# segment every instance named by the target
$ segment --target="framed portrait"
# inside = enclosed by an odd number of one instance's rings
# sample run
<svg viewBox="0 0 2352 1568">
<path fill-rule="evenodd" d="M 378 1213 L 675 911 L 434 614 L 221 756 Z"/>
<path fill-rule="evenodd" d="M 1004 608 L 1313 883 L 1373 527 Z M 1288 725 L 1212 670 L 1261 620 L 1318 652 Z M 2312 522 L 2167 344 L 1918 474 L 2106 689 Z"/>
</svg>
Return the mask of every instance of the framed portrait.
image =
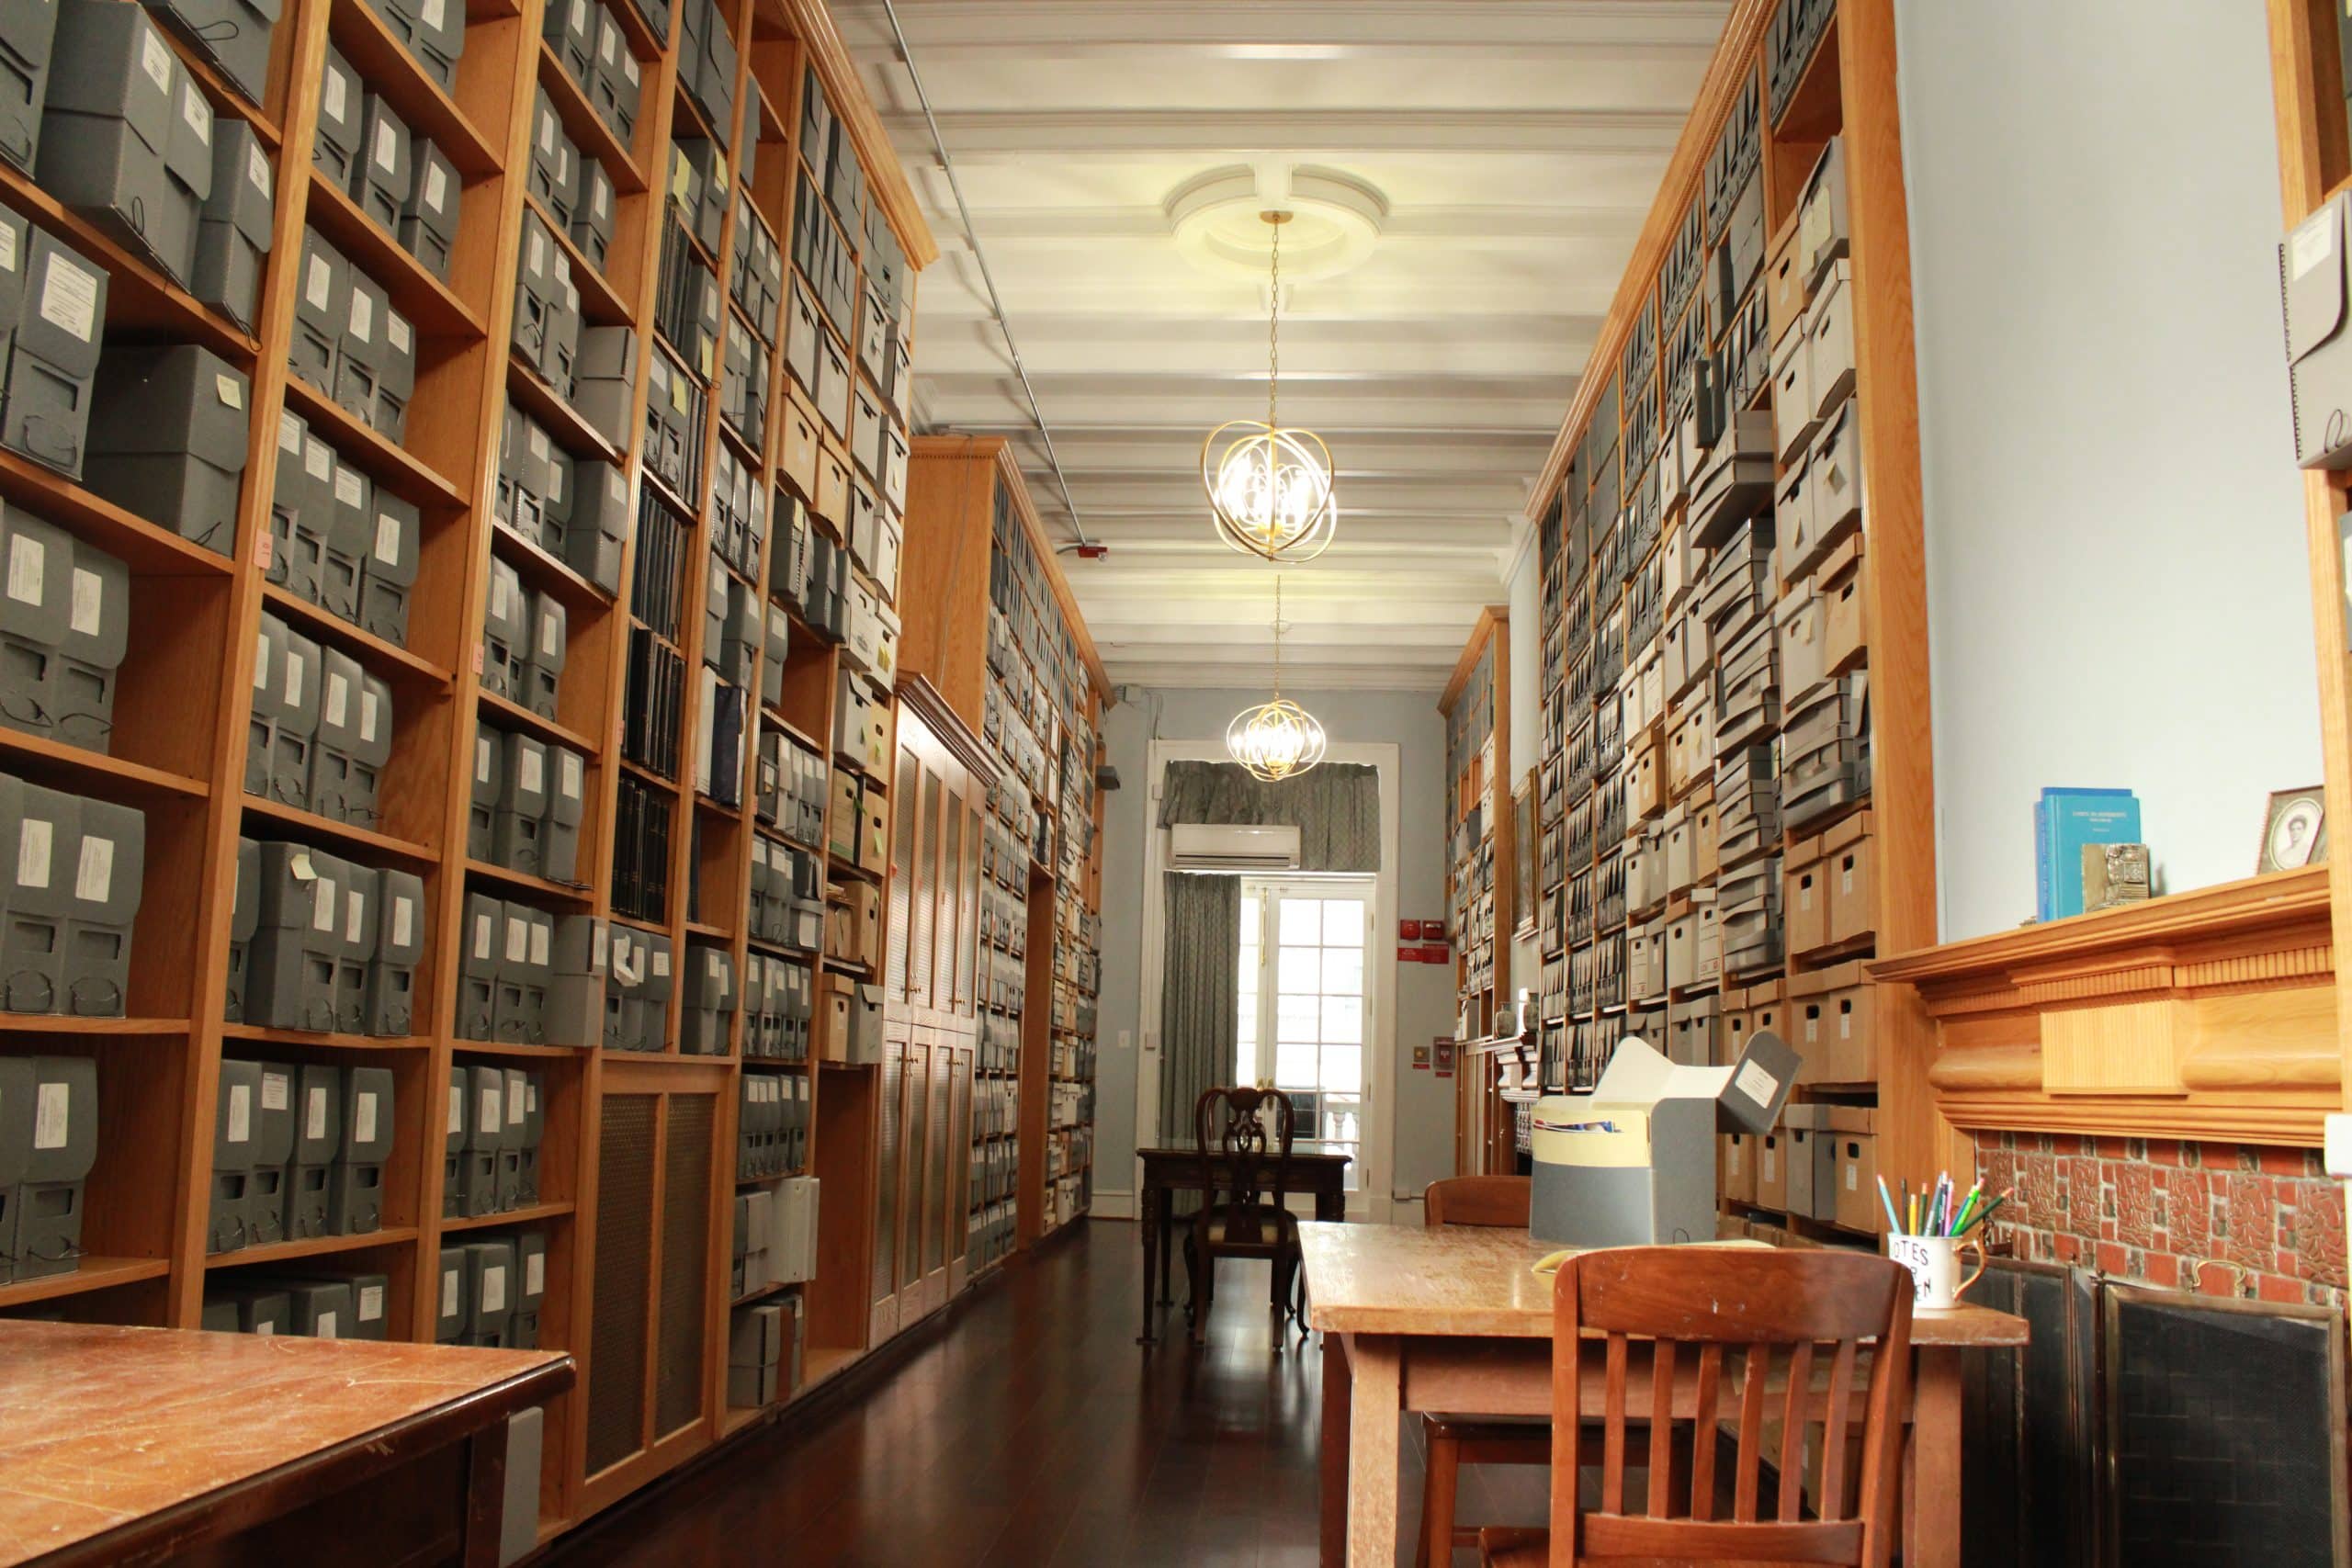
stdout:
<svg viewBox="0 0 2352 1568">
<path fill-rule="evenodd" d="M 1522 779 L 1511 800 L 1514 838 L 1514 897 L 1515 935 L 1522 940 L 1533 940 L 1537 932 L 1537 871 L 1538 852 L 1535 803 L 1535 775 L 1532 769 Z"/>
<path fill-rule="evenodd" d="M 2269 796 L 2256 870 L 2257 874 L 2296 869 L 2326 862 L 2327 829 L 2324 786 L 2316 785 L 2274 793 Z"/>
</svg>

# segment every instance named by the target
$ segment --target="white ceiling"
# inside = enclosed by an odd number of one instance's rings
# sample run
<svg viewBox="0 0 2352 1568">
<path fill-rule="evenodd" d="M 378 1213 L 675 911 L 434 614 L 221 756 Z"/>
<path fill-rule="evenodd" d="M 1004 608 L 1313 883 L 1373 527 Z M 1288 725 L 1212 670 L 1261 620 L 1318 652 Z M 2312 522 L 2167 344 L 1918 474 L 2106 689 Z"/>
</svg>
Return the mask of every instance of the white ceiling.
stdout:
<svg viewBox="0 0 2352 1568">
<path fill-rule="evenodd" d="M 1062 559 L 1114 681 L 1166 685 L 1255 685 L 1271 653 L 1271 570 L 1216 541 L 1198 476 L 1202 436 L 1227 419 L 1254 417 L 1265 396 L 1265 287 L 1196 270 L 1178 251 L 1162 203 L 1183 181 L 1217 165 L 1273 161 L 1336 168 L 1382 189 L 1391 210 L 1369 259 L 1345 275 L 1285 288 L 1281 412 L 1327 439 L 1338 468 L 1339 538 L 1319 560 L 1284 572 L 1286 685 L 1435 689 L 1442 685 L 1480 605 L 1500 601 L 1516 522 L 1575 387 L 1725 18 L 1725 0 L 896 0 L 899 14 L 1088 538 L 1111 546 L 1105 560 Z M 1057 537 L 1075 537 L 880 0 L 834 0 L 832 6 L 944 251 L 919 281 L 915 357 L 918 425 L 1017 437 L 1039 510 Z"/>
</svg>

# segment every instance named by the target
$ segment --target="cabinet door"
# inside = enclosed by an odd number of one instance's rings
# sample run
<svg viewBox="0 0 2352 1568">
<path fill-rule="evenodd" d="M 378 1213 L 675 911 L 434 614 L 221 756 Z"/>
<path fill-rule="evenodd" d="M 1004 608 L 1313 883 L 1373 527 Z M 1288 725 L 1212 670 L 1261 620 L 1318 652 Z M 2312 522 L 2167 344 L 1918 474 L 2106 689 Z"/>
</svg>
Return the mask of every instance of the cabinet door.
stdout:
<svg viewBox="0 0 2352 1568">
<path fill-rule="evenodd" d="M 926 1202 L 923 1213 L 922 1270 L 927 1289 L 935 1302 L 944 1302 L 950 1216 L 956 1211 L 955 1184 L 951 1179 L 951 1148 L 961 1148 L 967 1140 L 958 1137 L 951 1144 L 955 1127 L 954 1097 L 956 1050 L 944 1041 L 933 1048 L 929 1086 L 930 1109 L 924 1146 Z"/>
<path fill-rule="evenodd" d="M 899 1256 L 898 1280 L 901 1291 L 922 1278 L 922 1243 L 927 1201 L 932 1045 L 920 1038 L 908 1046 L 901 1097 L 903 1111 L 900 1143 L 904 1155 L 903 1197 L 897 1242 Z"/>
<path fill-rule="evenodd" d="M 916 1006 L 936 1006 L 934 952 L 938 873 L 939 774 L 930 767 L 918 765 L 913 774 L 901 773 L 897 787 L 912 805 L 923 847 L 914 861 L 914 877 L 909 895 L 909 999 Z"/>
<path fill-rule="evenodd" d="M 980 852 L 981 824 L 977 802 L 965 825 L 965 852 L 960 868 L 957 895 L 962 914 L 962 935 L 957 951 L 954 1009 L 966 1017 L 975 1016 L 977 1009 L 978 929 L 981 887 Z"/>
<path fill-rule="evenodd" d="M 910 972 L 909 947 L 908 909 L 915 890 L 922 838 L 916 827 L 916 793 L 911 789 L 900 790 L 893 803 L 894 814 L 893 872 L 889 887 L 889 905 L 888 913 L 886 994 L 891 1003 L 905 1004 L 910 998 Z M 903 748 L 899 750 L 896 779 L 911 780 L 918 776 L 920 767 L 912 752 Z"/>
<path fill-rule="evenodd" d="M 946 1148 L 948 1199 L 944 1206 L 950 1295 L 961 1292 L 968 1268 L 969 1229 L 968 1213 L 971 1201 L 971 1148 L 975 1046 L 967 1043 L 954 1047 L 950 1055 L 951 1090 Z"/>
<path fill-rule="evenodd" d="M 876 1343 L 896 1330 L 894 1298 L 898 1282 L 899 1250 L 897 1241 L 901 1203 L 900 1170 L 904 1144 L 900 1098 L 907 1046 L 902 1039 L 885 1038 L 880 1069 L 875 1188 L 876 1195 L 870 1298 L 876 1308 L 869 1342 Z"/>
<path fill-rule="evenodd" d="M 964 925 L 960 903 L 961 864 L 966 840 L 967 815 L 958 794 L 950 789 L 944 791 L 939 881 L 936 889 L 936 960 L 933 1006 L 945 1010 L 961 1006 L 959 958 Z"/>
</svg>

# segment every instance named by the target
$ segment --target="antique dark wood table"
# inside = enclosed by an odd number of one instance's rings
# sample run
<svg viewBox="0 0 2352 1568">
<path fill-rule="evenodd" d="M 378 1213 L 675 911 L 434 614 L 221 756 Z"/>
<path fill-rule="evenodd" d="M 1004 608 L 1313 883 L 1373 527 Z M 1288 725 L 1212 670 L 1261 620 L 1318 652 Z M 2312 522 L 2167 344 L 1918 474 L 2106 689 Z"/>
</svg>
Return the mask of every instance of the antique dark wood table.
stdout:
<svg viewBox="0 0 2352 1568">
<path fill-rule="evenodd" d="M 1154 1307 L 1170 1305 L 1172 1226 L 1167 1224 L 1168 1194 L 1177 1191 L 1207 1191 L 1209 1172 L 1196 1149 L 1151 1147 L 1136 1151 L 1143 1166 L 1137 1213 L 1144 1255 L 1143 1325 L 1137 1344 L 1156 1342 Z M 1336 1222 L 1345 1220 L 1345 1178 L 1351 1156 L 1341 1153 L 1293 1151 L 1283 1183 L 1287 1192 L 1313 1196 L 1317 1221 Z M 1224 1160 L 1214 1156 L 1208 1164 L 1222 1167 Z"/>
</svg>

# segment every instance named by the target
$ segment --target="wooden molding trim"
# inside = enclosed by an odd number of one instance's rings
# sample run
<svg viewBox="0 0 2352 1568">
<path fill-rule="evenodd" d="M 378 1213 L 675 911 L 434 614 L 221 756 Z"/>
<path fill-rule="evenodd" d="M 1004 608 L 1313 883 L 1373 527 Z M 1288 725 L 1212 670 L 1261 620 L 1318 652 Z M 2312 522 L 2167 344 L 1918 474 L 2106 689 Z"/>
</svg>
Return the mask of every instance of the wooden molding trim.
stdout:
<svg viewBox="0 0 2352 1568">
<path fill-rule="evenodd" d="M 1507 633 L 1509 612 L 1507 605 L 1487 605 L 1481 610 L 1437 705 L 1442 713 L 1449 713 L 1461 694 L 1480 655 L 1490 640 Z"/>
<path fill-rule="evenodd" d="M 1940 1115 L 1956 1128 L 2314 1145 L 2325 1113 L 2340 1108 L 2343 1053 L 2338 1032 L 2327 870 L 2316 866 L 1907 953 L 1871 965 L 1878 979 L 1915 987 L 1937 1030 L 1937 1049 L 1926 1077 Z"/>
<path fill-rule="evenodd" d="M 995 757 L 926 676 L 918 674 L 900 682 L 896 691 L 901 705 L 912 710 L 931 734 L 971 773 L 977 785 L 984 791 L 994 785 L 1001 771 Z"/>
<path fill-rule="evenodd" d="M 1573 451 L 1601 393 L 1612 380 L 1633 320 L 1653 287 L 1658 266 L 1701 180 L 1704 164 L 1744 80 L 1756 73 L 1758 48 L 1775 0 L 1736 0 L 1603 323 L 1566 418 L 1536 479 L 1525 514 L 1530 523 L 1538 522 L 1561 487 Z"/>
<path fill-rule="evenodd" d="M 848 126 L 871 192 L 889 220 L 911 266 L 919 272 L 939 257 L 938 244 L 916 200 L 904 168 L 867 93 L 854 59 L 824 0 L 776 0 L 793 34 L 802 42 L 839 119 Z"/>
</svg>

